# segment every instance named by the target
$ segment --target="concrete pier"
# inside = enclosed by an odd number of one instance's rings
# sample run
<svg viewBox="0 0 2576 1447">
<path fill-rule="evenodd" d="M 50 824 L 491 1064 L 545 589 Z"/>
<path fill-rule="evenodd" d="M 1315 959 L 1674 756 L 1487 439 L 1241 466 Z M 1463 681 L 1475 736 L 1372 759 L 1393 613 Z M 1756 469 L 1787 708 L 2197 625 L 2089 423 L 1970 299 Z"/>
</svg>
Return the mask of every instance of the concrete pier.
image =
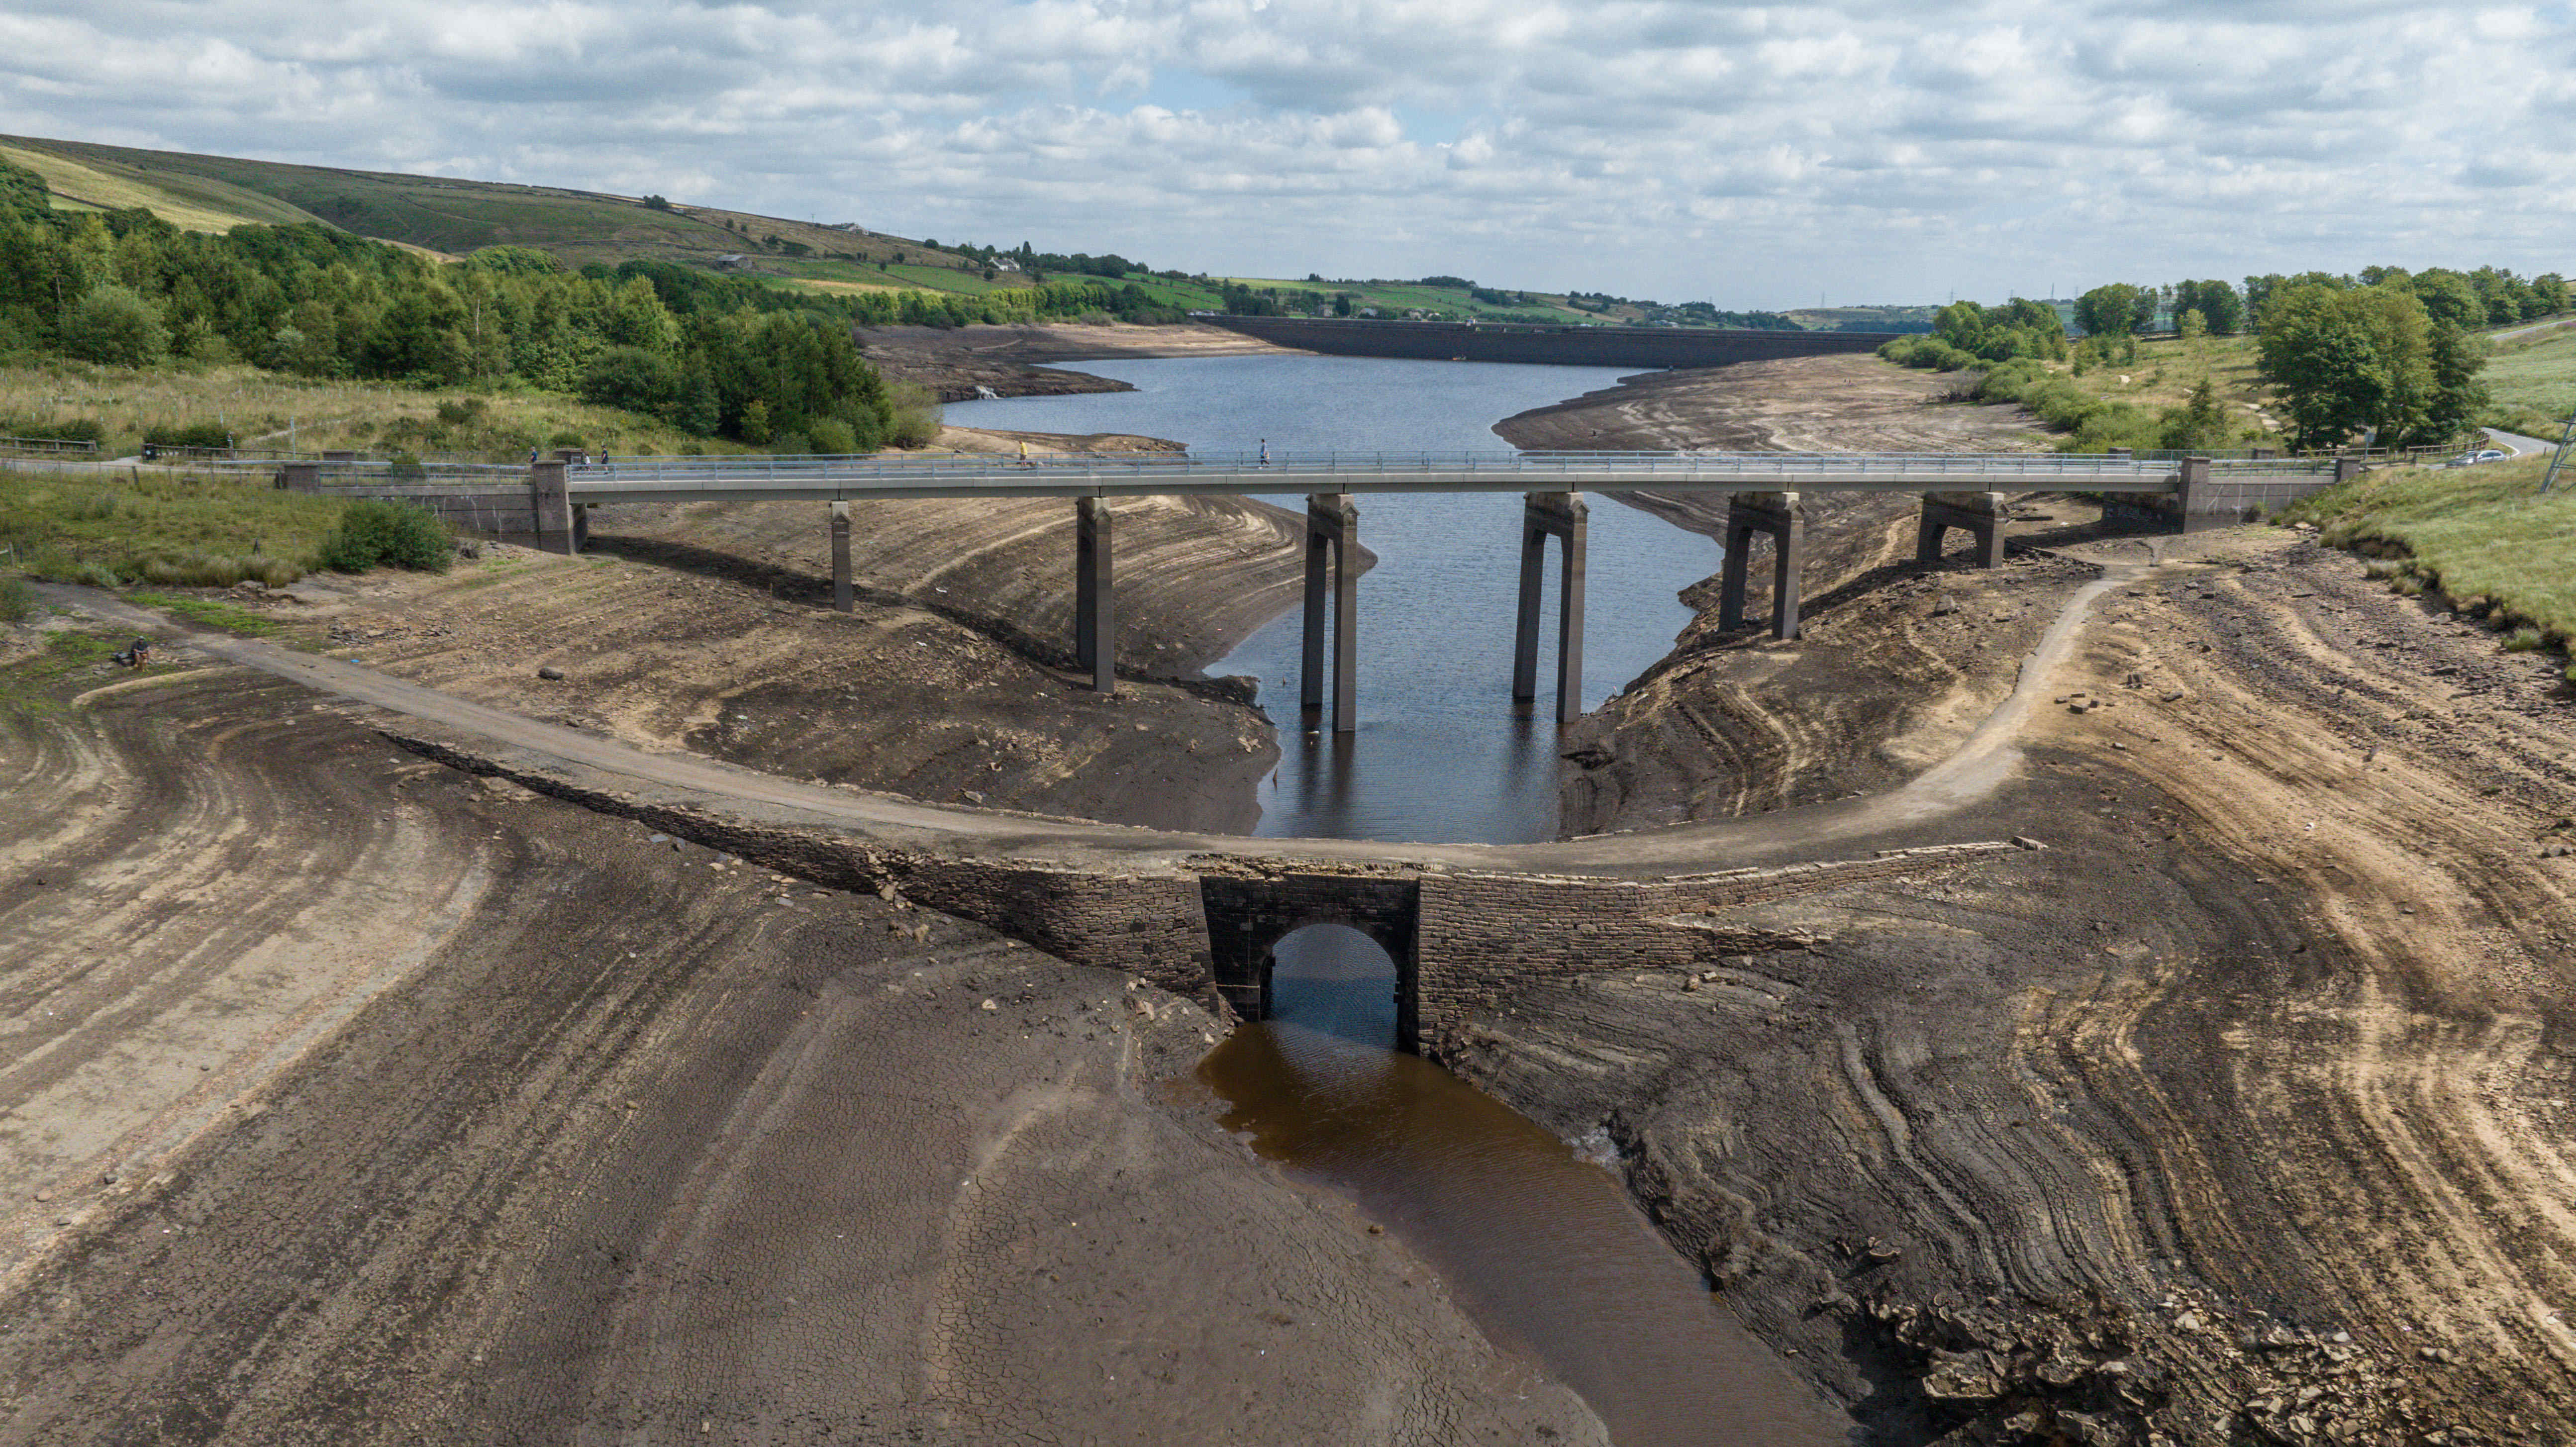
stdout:
<svg viewBox="0 0 2576 1447">
<path fill-rule="evenodd" d="M 1796 492 L 1743 492 L 1732 495 L 1728 517 L 1725 558 L 1721 577 L 1720 628 L 1742 627 L 1752 539 L 1757 533 L 1770 536 L 1775 550 L 1772 633 L 1776 639 L 1793 639 L 1799 635 L 1800 580 L 1803 548 L 1803 524 Z"/>
<path fill-rule="evenodd" d="M 1305 543 L 1305 574 L 1301 692 L 1301 716 L 1306 729 L 1321 728 L 1325 688 L 1325 618 L 1329 577 L 1332 623 L 1332 727 L 1335 732 L 1356 731 L 1356 571 L 1350 555 L 1356 544 L 1357 512 L 1346 494 L 1309 495 Z"/>
<path fill-rule="evenodd" d="M 543 551 L 569 555 L 577 550 L 577 522 L 568 490 L 565 463 L 540 461 L 530 467 L 530 482 L 536 546 Z"/>
<path fill-rule="evenodd" d="M 1087 497 L 1077 499 L 1077 527 L 1075 647 L 1077 666 L 1091 671 L 1093 690 L 1105 695 L 1115 693 L 1115 622 L 1113 584 L 1114 561 L 1112 522 L 1108 499 Z"/>
<path fill-rule="evenodd" d="M 1551 535 L 1562 541 L 1556 698 L 1558 723 L 1569 723 L 1581 714 L 1586 546 L 1588 509 L 1579 492 L 1531 493 L 1525 502 L 1513 691 L 1514 710 L 1526 713 L 1534 707 L 1540 618 L 1547 545 Z"/>
<path fill-rule="evenodd" d="M 848 502 L 830 503 L 830 545 L 832 568 L 832 606 L 836 611 L 846 614 L 853 611 L 853 592 L 851 550 L 851 523 Z"/>
<path fill-rule="evenodd" d="M 1946 533 L 1951 527 L 1966 530 L 1973 536 L 1976 566 L 1992 569 L 2004 563 L 2004 495 L 1996 492 L 1944 492 L 1924 492 L 1918 528 L 1916 562 L 1933 563 L 1940 560 Z"/>
</svg>

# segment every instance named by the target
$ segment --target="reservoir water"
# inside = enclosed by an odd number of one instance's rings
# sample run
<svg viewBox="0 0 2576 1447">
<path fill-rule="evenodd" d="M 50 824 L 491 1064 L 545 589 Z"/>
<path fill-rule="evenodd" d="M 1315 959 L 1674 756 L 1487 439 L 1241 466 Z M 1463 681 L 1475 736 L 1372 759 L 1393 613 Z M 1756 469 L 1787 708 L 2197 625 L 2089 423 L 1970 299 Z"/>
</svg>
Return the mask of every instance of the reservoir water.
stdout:
<svg viewBox="0 0 2576 1447">
<path fill-rule="evenodd" d="M 1738 1325 L 1631 1202 L 1617 1178 L 1550 1133 L 1424 1060 L 1394 1051 L 1393 966 L 1371 941 L 1339 925 L 1314 925 L 1278 943 L 1273 1020 L 1239 1030 L 1204 1063 L 1200 1075 L 1228 1104 L 1222 1120 L 1291 1173 L 1351 1196 L 1438 1270 L 1487 1336 L 1581 1393 L 1621 1447 L 1821 1447 L 1849 1435 L 1782 1363 Z M 1378 556 L 1359 591 L 1359 728 L 1355 734 L 1301 733 L 1296 724 L 1300 623 L 1294 611 L 1266 626 L 1210 671 L 1259 677 L 1262 703 L 1281 728 L 1282 767 L 1260 793 L 1264 836 L 1515 842 L 1553 838 L 1557 830 L 1557 734 L 1547 699 L 1553 653 L 1542 654 L 1539 718 L 1515 718 L 1509 700 L 1521 500 L 1499 495 L 1358 497 L 1360 541 Z M 1073 367 L 1131 383 L 1137 391 L 952 404 L 947 415 L 959 425 L 1073 433 L 1122 432 L 1176 439 L 1195 449 L 1412 453 L 1509 450 L 1489 429 L 1506 416 L 1611 385 L 1620 370 L 1293 356 L 1083 362 Z M 1665 653 L 1689 615 L 1674 595 L 1716 569 L 1715 543 L 1598 496 L 1591 500 L 1584 705 L 1591 709 Z M 1542 638 L 1554 639 L 1554 578 Z"/>
</svg>

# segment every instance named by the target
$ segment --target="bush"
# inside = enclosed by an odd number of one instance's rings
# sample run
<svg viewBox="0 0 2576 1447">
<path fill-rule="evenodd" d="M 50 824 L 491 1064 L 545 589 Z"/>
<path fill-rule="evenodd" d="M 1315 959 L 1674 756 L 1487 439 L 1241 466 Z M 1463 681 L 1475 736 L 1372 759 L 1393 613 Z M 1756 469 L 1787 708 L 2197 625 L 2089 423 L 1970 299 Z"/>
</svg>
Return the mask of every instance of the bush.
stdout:
<svg viewBox="0 0 2576 1447">
<path fill-rule="evenodd" d="M 157 309 L 132 289 L 112 284 L 94 289 L 74 303 L 64 319 L 61 332 L 63 350 L 73 356 L 105 365 L 145 368 L 161 361 L 168 352 L 168 336 Z"/>
<path fill-rule="evenodd" d="M 343 513 L 339 526 L 322 541 L 321 565 L 336 571 L 353 573 L 387 565 L 420 571 L 445 572 L 453 559 L 453 541 L 444 523 L 427 509 L 415 505 L 372 499 L 353 501 Z"/>
<path fill-rule="evenodd" d="M 909 382 L 893 382 L 887 387 L 893 414 L 886 441 L 899 447 L 921 447 L 935 441 L 943 425 L 941 405 L 930 389 Z"/>
<path fill-rule="evenodd" d="M 0 434 L 31 440 L 102 442 L 105 436 L 104 426 L 96 419 L 71 419 L 51 422 L 11 421 L 0 425 Z"/>
<path fill-rule="evenodd" d="M 155 446 L 190 448 L 230 448 L 233 444 L 232 435 L 225 424 L 218 422 L 200 422 L 188 424 L 157 423 L 147 428 L 144 441 Z"/>
<path fill-rule="evenodd" d="M 809 429 L 809 440 L 816 453 L 846 456 L 859 451 L 854 432 L 848 423 L 835 418 L 825 418 L 814 422 Z"/>
<path fill-rule="evenodd" d="M 2534 627 L 2524 626 L 2517 629 L 2503 640 L 2500 646 L 2504 652 L 2519 653 L 2536 651 L 2544 647 L 2546 641 L 2540 630 Z"/>
<path fill-rule="evenodd" d="M 31 587 L 22 577 L 0 578 L 0 622 L 23 623 L 35 617 L 40 606 Z"/>
</svg>

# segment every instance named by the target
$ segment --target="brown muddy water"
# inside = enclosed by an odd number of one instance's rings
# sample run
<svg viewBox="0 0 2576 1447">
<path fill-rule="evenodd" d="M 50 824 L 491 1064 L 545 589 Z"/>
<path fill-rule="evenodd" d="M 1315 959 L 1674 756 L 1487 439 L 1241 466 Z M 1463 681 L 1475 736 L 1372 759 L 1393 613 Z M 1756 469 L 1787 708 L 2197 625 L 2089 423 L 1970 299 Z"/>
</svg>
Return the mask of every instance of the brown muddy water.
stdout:
<svg viewBox="0 0 2576 1447">
<path fill-rule="evenodd" d="M 1848 1440 L 1850 1428 L 1724 1310 L 1692 1267 L 1655 1232 L 1610 1172 L 1529 1120 L 1423 1059 L 1394 1051 L 1393 966 L 1373 942 L 1344 926 L 1312 925 L 1278 946 L 1273 1021 L 1243 1026 L 1203 1062 L 1200 1077 L 1228 1102 L 1222 1122 L 1293 1175 L 1350 1197 L 1431 1265 L 1488 1338 L 1578 1392 L 1621 1447 L 1819 1447 Z"/>
</svg>

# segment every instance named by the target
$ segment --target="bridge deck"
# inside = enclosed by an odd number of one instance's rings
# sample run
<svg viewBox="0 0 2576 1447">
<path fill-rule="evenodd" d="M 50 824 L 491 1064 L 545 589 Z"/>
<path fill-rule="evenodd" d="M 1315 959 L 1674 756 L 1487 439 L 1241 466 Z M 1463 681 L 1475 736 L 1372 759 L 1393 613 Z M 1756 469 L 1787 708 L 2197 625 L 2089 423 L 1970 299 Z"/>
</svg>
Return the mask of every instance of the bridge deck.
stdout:
<svg viewBox="0 0 2576 1447">
<path fill-rule="evenodd" d="M 2179 465 L 2168 461 L 2065 454 L 1616 453 L 1231 455 L 1167 453 L 1030 457 L 729 457 L 635 458 L 571 466 L 566 479 L 570 496 L 584 502 L 673 502 L 720 500 L 852 501 L 871 498 L 966 497 L 1103 497 L 1194 494 L 1519 493 L 1582 491 L 1948 491 L 2173 493 L 2178 487 Z M 2213 473 L 2230 479 L 2332 476 L 2333 460 L 2259 459 L 2215 461 Z"/>
</svg>

